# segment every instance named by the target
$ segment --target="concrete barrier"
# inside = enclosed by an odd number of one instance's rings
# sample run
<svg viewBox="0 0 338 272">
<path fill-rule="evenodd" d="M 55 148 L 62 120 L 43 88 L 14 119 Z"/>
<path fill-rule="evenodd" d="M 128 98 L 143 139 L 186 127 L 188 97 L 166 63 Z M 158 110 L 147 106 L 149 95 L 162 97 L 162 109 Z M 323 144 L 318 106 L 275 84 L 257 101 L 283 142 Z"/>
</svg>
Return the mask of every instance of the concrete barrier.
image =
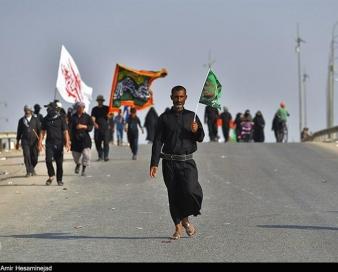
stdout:
<svg viewBox="0 0 338 272">
<path fill-rule="evenodd" d="M 7 150 L 11 150 L 15 148 L 16 132 L 0 132 L 0 151 L 7 149 Z"/>
<path fill-rule="evenodd" d="M 334 142 L 338 141 L 338 126 L 327 129 L 321 130 L 312 134 L 312 135 L 305 140 L 305 141 L 320 142 Z"/>
</svg>

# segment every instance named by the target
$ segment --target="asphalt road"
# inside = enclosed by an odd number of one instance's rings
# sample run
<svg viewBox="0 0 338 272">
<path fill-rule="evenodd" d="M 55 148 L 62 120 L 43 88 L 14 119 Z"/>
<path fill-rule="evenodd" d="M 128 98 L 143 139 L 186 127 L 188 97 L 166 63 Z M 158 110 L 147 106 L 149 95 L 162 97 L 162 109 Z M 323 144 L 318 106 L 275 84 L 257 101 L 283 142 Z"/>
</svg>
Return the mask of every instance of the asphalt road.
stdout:
<svg viewBox="0 0 338 272">
<path fill-rule="evenodd" d="M 21 177 L 0 181 L 0 262 L 193 262 L 311 261 L 338 261 L 338 153 L 334 150 L 313 144 L 236 144 L 206 143 L 200 145 L 195 157 L 199 170 L 199 179 L 204 191 L 202 215 L 192 219 L 198 230 L 198 235 L 193 238 L 184 237 L 178 241 L 167 240 L 174 230 L 169 214 L 167 196 L 161 173 L 154 181 L 148 177 L 150 146 L 141 146 L 138 161 L 132 161 L 128 147 L 112 147 L 110 162 L 93 162 L 85 179 L 73 174 L 74 166 L 68 153 L 65 165 L 65 187 L 45 186 L 46 170 L 43 162 L 38 165 L 39 176 L 26 179 Z M 20 163 L 22 159 L 14 158 L 5 162 L 9 165 Z M 93 161 L 97 156 L 93 150 Z"/>
</svg>

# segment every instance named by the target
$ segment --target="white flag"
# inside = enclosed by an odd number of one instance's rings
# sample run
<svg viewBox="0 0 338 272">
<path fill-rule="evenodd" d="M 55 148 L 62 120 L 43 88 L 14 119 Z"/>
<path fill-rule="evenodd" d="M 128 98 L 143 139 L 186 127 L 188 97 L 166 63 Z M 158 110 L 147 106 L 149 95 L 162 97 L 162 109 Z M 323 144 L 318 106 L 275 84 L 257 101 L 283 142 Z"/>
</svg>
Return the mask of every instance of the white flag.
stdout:
<svg viewBox="0 0 338 272">
<path fill-rule="evenodd" d="M 65 101 L 70 103 L 81 102 L 85 103 L 86 109 L 88 112 L 90 103 L 92 99 L 92 93 L 93 89 L 85 84 L 82 80 L 78 69 L 72 57 L 63 45 L 62 46 L 60 60 L 59 65 L 58 76 L 56 84 L 56 87 L 62 97 Z"/>
</svg>

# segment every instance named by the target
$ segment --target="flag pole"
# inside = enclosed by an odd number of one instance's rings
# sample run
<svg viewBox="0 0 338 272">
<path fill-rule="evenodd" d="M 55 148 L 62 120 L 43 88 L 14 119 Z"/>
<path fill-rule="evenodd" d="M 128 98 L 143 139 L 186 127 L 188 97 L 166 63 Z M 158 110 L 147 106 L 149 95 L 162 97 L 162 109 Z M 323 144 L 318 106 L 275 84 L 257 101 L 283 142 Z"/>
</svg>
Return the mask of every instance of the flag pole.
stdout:
<svg viewBox="0 0 338 272">
<path fill-rule="evenodd" d="M 197 104 L 198 105 L 196 105 L 194 117 L 193 121 L 195 122 L 196 120 L 197 111 L 200 103 L 199 104 L 200 97 Z M 203 91 L 204 86 L 207 79 L 210 71 L 211 69 L 210 65 L 209 68 L 210 69 L 208 69 L 206 77 L 203 83 L 202 90 Z"/>
<path fill-rule="evenodd" d="M 57 94 L 57 87 L 55 87 L 54 96 L 54 100 L 56 100 Z"/>
<path fill-rule="evenodd" d="M 59 75 L 59 71 L 61 59 L 62 51 L 63 44 L 62 44 L 60 52 L 60 56 L 58 68 L 57 73 L 57 77 L 54 93 L 54 100 L 56 100 L 57 94 L 57 90 L 58 92 L 57 87 L 57 83 Z"/>
</svg>

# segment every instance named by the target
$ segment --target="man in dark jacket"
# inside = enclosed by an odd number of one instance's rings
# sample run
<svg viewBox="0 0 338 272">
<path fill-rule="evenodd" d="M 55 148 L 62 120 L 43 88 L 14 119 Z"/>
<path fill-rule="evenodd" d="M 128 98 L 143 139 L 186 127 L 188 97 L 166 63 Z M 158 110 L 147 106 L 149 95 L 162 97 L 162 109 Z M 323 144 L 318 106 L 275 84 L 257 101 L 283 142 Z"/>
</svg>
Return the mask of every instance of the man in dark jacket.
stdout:
<svg viewBox="0 0 338 272">
<path fill-rule="evenodd" d="M 28 106 L 24 107 L 25 116 L 20 119 L 18 123 L 17 134 L 17 138 L 16 149 L 19 149 L 20 143 L 20 139 L 23 152 L 25 167 L 26 165 L 26 177 L 36 175 L 35 168 L 38 162 L 38 141 L 39 137 L 38 134 L 40 130 L 40 124 L 39 120 L 32 115 L 32 109 Z"/>
<path fill-rule="evenodd" d="M 135 160 L 137 159 L 138 147 L 138 139 L 139 137 L 138 128 L 140 128 L 143 135 L 144 131 L 142 127 L 140 120 L 136 114 L 136 108 L 131 108 L 130 113 L 130 114 L 126 123 L 126 129 L 128 141 L 129 142 L 132 153 L 133 154 L 132 159 Z"/>
<path fill-rule="evenodd" d="M 109 160 L 109 130 L 108 121 L 109 107 L 103 104 L 105 100 L 103 96 L 102 95 L 98 95 L 96 101 L 98 102 L 98 106 L 94 107 L 92 110 L 91 114 L 95 129 L 94 131 L 94 135 L 95 143 L 98 154 L 98 161 L 102 161 L 104 158 L 104 162 Z M 102 146 L 102 142 L 103 144 L 103 149 Z"/>
<path fill-rule="evenodd" d="M 39 150 L 42 151 L 43 147 L 42 142 L 46 134 L 47 135 L 45 152 L 46 152 L 45 159 L 49 177 L 46 182 L 46 185 L 50 185 L 55 177 L 55 171 L 53 165 L 53 159 L 56 163 L 57 172 L 56 170 L 57 183 L 59 186 L 63 186 L 63 160 L 64 152 L 63 150 L 65 145 L 67 151 L 69 151 L 70 147 L 68 128 L 65 118 L 59 113 L 56 103 L 53 102 L 47 105 L 47 114 L 42 123 L 41 131 L 39 139 Z"/>
<path fill-rule="evenodd" d="M 229 112 L 227 107 L 224 107 L 223 110 L 225 110 L 221 113 L 220 117 L 222 121 L 222 128 L 224 139 L 225 144 L 228 141 L 229 137 L 229 131 L 230 121 L 232 120 L 232 116 L 230 112 Z"/>
<path fill-rule="evenodd" d="M 40 124 L 41 127 L 41 125 L 43 120 L 43 116 L 40 112 L 41 110 L 41 106 L 39 104 L 35 104 L 34 107 L 34 111 L 33 116 L 37 118 L 39 120 Z M 39 130 L 39 132 L 38 135 L 40 132 Z"/>
<path fill-rule="evenodd" d="M 82 157 L 82 171 L 81 175 L 85 177 L 85 168 L 89 165 L 92 142 L 89 133 L 93 128 L 93 122 L 91 118 L 88 114 L 84 112 L 85 106 L 84 102 L 77 102 L 75 106 L 76 110 L 76 113 L 72 115 L 71 128 L 71 136 L 72 134 L 71 143 L 71 149 L 74 161 L 76 164 L 75 173 L 78 174 L 80 170 L 81 164 L 81 155 Z"/>
</svg>

